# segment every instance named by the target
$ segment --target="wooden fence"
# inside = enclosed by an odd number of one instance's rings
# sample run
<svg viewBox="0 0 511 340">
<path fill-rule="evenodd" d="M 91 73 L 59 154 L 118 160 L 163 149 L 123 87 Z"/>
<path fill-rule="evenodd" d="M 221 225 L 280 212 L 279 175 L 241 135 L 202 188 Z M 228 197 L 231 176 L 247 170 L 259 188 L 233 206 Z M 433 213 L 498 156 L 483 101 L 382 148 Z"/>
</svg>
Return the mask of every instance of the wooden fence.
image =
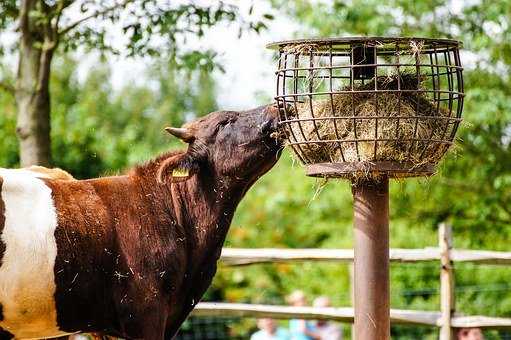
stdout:
<svg viewBox="0 0 511 340">
<path fill-rule="evenodd" d="M 451 227 L 442 223 L 439 227 L 439 248 L 409 249 L 390 249 L 390 262 L 410 263 L 428 261 L 440 261 L 441 265 L 440 278 L 440 311 L 419 311 L 391 309 L 390 314 L 392 323 L 430 326 L 440 327 L 440 340 L 453 340 L 455 328 L 473 327 L 503 329 L 511 329 L 511 318 L 505 318 L 482 316 L 465 316 L 455 312 L 454 279 L 454 262 L 468 262 L 478 264 L 505 265 L 511 265 L 511 252 L 453 249 Z M 320 308 L 228 303 L 204 302 L 198 304 L 192 314 L 199 316 L 265 317 L 288 319 L 292 318 L 317 320 L 321 319 L 334 320 L 342 322 L 353 322 L 354 312 L 352 307 L 334 308 Z M 253 249 L 223 248 L 221 260 L 224 264 L 235 266 L 263 263 L 272 263 L 313 261 L 350 262 L 354 260 L 353 249 L 273 249 L 265 248 Z"/>
</svg>

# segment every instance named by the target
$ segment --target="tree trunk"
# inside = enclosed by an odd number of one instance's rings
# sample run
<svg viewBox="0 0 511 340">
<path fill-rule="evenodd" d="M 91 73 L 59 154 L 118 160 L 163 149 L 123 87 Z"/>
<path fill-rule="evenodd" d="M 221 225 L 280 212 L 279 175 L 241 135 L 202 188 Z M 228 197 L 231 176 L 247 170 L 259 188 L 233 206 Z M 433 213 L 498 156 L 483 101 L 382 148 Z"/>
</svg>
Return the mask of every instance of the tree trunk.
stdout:
<svg viewBox="0 0 511 340">
<path fill-rule="evenodd" d="M 17 131 L 20 147 L 20 160 L 21 166 L 39 165 L 48 166 L 51 161 L 50 116 L 49 75 L 55 44 L 48 41 L 44 35 L 30 28 L 28 14 L 25 18 L 24 27 L 21 27 L 21 35 L 19 51 L 19 60 L 15 94 L 18 112 L 17 121 Z M 34 1 L 26 0 L 22 2 L 22 11 L 27 13 L 34 7 Z"/>
</svg>

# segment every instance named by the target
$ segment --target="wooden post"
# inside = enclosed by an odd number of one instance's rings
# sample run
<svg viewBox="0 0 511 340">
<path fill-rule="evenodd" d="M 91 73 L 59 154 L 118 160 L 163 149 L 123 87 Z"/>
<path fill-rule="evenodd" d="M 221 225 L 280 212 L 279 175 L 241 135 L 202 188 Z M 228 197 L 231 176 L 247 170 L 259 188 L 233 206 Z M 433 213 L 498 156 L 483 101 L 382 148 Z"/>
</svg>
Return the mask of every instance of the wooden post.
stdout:
<svg viewBox="0 0 511 340">
<path fill-rule="evenodd" d="M 450 225 L 442 222 L 439 226 L 439 241 L 441 269 L 440 276 L 440 301 L 441 317 L 440 340 L 451 340 L 455 339 L 454 330 L 451 326 L 451 319 L 454 313 L 455 309 L 454 282 L 454 274 L 453 261 L 451 260 L 452 240 L 452 229 Z"/>
<path fill-rule="evenodd" d="M 354 301 L 355 313 L 354 317 L 355 339 L 360 340 L 390 340 L 390 320 L 389 257 L 389 179 L 385 177 L 377 181 L 361 181 L 352 184 L 352 191 L 354 199 L 354 268 L 355 292 Z"/>
</svg>

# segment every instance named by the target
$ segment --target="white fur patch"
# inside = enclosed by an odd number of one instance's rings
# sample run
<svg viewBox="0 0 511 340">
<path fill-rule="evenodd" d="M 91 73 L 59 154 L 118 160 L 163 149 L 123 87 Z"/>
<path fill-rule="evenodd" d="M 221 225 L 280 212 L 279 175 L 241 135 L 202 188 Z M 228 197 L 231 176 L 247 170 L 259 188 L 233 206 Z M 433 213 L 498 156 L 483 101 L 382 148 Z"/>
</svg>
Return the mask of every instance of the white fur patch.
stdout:
<svg viewBox="0 0 511 340">
<path fill-rule="evenodd" d="M 41 180 L 28 171 L 0 169 L 0 175 L 3 179 L 1 197 L 5 205 L 5 224 L 1 237 L 2 242 L 6 245 L 0 268 L 0 303 L 3 308 L 4 319 L 0 322 L 0 327 L 14 334 L 16 338 L 37 338 L 58 336 L 64 333 L 58 329 L 54 294 L 56 289 L 54 273 L 54 266 L 57 253 L 57 247 L 54 233 L 57 226 L 57 216 L 50 188 Z"/>
</svg>

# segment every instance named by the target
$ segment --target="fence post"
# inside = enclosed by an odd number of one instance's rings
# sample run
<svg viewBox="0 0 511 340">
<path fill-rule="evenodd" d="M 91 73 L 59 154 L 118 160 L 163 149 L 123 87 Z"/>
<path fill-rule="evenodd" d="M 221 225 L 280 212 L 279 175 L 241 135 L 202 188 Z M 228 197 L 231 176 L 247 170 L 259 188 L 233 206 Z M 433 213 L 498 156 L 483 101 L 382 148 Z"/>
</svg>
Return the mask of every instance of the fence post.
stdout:
<svg viewBox="0 0 511 340">
<path fill-rule="evenodd" d="M 441 267 L 440 278 L 440 301 L 441 317 L 440 340 L 454 340 L 454 330 L 451 326 L 451 319 L 454 313 L 455 309 L 454 282 L 454 272 L 453 263 L 451 259 L 452 239 L 452 230 L 451 225 L 442 222 L 439 226 L 439 243 Z"/>
</svg>

